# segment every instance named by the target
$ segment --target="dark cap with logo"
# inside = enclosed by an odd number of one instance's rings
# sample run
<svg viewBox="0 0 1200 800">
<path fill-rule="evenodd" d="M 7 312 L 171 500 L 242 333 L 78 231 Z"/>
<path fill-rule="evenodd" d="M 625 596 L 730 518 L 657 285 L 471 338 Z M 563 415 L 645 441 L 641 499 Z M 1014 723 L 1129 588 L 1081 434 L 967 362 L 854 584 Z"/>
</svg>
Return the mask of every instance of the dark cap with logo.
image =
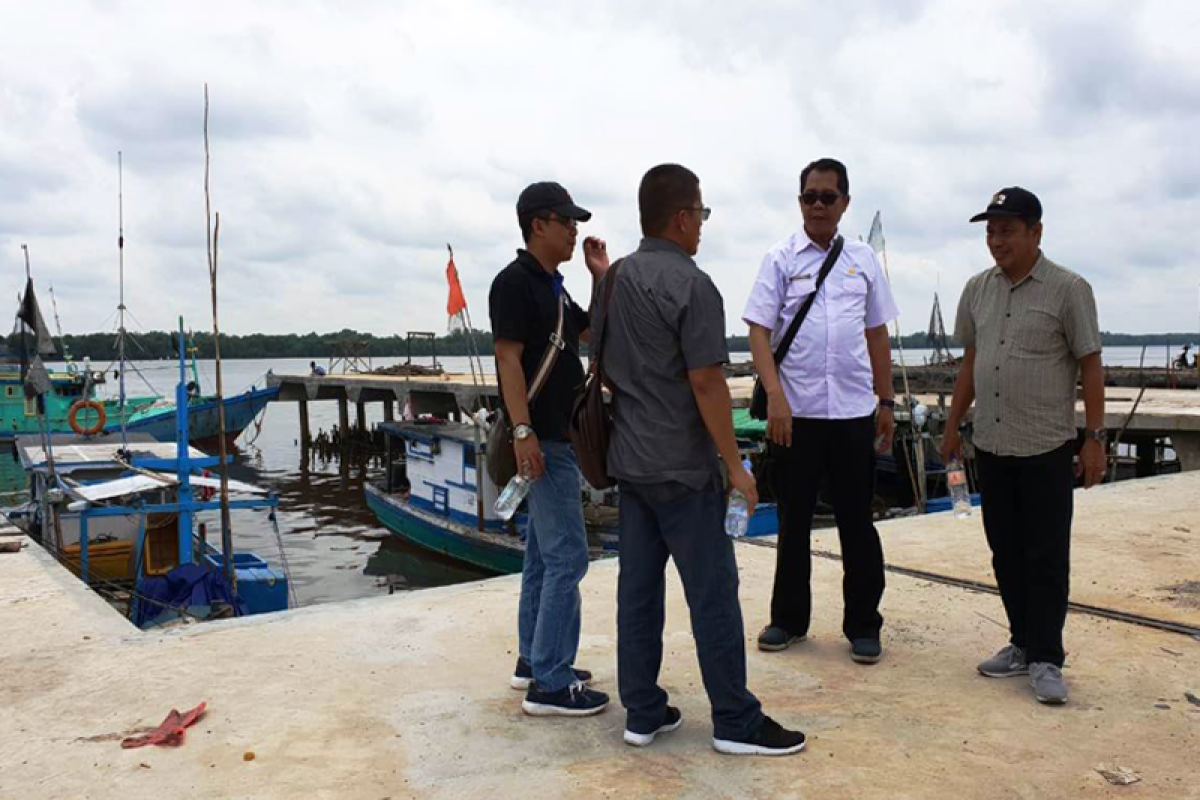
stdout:
<svg viewBox="0 0 1200 800">
<path fill-rule="evenodd" d="M 969 220 L 973 223 L 993 218 L 1016 218 L 1036 222 L 1041 220 L 1043 211 L 1041 203 L 1033 193 L 1020 187 L 1009 187 L 1000 190 L 993 195 L 986 211 L 976 215 Z"/>
<path fill-rule="evenodd" d="M 530 185 L 523 190 L 517 202 L 517 212 L 519 216 L 542 211 L 551 211 L 564 218 L 585 222 L 591 218 L 592 213 L 575 204 L 566 189 L 556 182 L 538 182 Z"/>
</svg>

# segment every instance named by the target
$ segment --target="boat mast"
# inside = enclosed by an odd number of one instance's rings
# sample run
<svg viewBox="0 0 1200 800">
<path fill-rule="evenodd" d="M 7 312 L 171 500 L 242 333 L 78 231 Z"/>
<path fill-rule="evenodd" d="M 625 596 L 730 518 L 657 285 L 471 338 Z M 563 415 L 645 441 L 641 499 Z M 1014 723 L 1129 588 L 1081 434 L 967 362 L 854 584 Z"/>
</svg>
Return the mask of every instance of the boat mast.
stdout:
<svg viewBox="0 0 1200 800">
<path fill-rule="evenodd" d="M 126 334 L 125 321 L 126 306 L 124 300 L 124 277 L 123 256 L 124 248 L 123 225 L 123 171 L 122 152 L 118 150 L 118 212 L 119 234 L 118 241 L 119 263 L 118 347 L 119 371 L 119 412 L 122 447 L 128 449 L 127 437 L 125 365 L 125 338 Z"/>
</svg>

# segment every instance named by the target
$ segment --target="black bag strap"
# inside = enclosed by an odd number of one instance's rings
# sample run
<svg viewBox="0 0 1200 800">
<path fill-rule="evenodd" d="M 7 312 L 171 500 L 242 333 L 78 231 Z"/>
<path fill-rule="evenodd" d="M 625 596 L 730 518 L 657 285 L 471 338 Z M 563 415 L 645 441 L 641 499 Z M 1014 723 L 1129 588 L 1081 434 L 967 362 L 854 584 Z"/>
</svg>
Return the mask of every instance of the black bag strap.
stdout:
<svg viewBox="0 0 1200 800">
<path fill-rule="evenodd" d="M 612 296 L 619 268 L 624 259 L 618 259 L 608 270 L 605 277 L 605 290 L 601 312 L 603 321 L 596 344 L 594 359 L 596 374 L 601 375 L 603 346 L 609 324 L 609 313 Z"/>
<path fill-rule="evenodd" d="M 838 235 L 833 242 L 822 265 L 814 290 L 796 314 L 787 331 L 774 353 L 774 361 L 776 365 L 780 364 L 790 348 L 798 332 L 826 278 L 831 271 L 843 248 L 844 240 L 842 236 Z"/>
<path fill-rule="evenodd" d="M 562 337 L 564 327 L 566 300 L 566 293 L 565 288 L 560 291 L 556 329 L 551 333 L 547 346 L 527 394 L 527 403 L 531 406 L 545 384 L 560 352 L 565 348 L 565 342 Z"/>
</svg>

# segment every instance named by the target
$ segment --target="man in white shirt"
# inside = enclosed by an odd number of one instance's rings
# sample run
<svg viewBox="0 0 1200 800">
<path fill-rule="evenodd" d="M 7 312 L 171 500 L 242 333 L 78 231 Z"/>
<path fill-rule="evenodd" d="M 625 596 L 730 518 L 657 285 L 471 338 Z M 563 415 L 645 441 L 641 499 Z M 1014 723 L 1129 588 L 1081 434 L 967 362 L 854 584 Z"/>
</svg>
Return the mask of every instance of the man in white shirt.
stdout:
<svg viewBox="0 0 1200 800">
<path fill-rule="evenodd" d="M 827 158 L 811 162 L 800 174 L 800 204 L 804 227 L 772 248 L 764 258 L 744 311 L 755 366 L 768 398 L 768 437 L 774 457 L 773 489 L 778 505 L 780 529 L 770 623 L 759 635 L 758 647 L 767 651 L 782 650 L 807 637 L 811 613 L 811 524 L 821 480 L 827 479 L 839 534 L 845 575 L 843 632 L 851 644 L 851 658 L 858 663 L 876 663 L 882 658 L 880 601 L 885 585 L 882 547 L 871 516 L 876 452 L 890 451 L 894 429 L 890 344 L 886 327 L 898 314 L 886 277 L 870 245 L 848 239 L 820 288 L 819 275 L 850 201 L 848 175 L 842 162 Z M 816 297 L 787 353 L 777 368 L 772 354 L 800 308 L 815 291 Z"/>
</svg>

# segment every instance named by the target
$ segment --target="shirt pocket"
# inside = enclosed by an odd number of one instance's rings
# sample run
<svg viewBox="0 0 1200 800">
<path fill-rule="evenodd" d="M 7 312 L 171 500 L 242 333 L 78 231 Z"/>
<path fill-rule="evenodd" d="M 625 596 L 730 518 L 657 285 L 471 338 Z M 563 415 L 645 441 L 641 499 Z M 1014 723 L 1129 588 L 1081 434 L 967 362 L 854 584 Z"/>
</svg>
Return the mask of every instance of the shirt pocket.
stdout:
<svg viewBox="0 0 1200 800">
<path fill-rule="evenodd" d="M 1038 304 L 1029 307 L 1022 316 L 1019 330 L 1015 331 L 1014 355 L 1034 358 L 1048 358 L 1062 355 L 1067 347 L 1058 309 L 1046 305 Z"/>
<path fill-rule="evenodd" d="M 785 326 L 789 324 L 804 303 L 813 293 L 816 287 L 816 276 L 812 274 L 807 274 L 792 278 L 788 283 L 785 296 L 785 302 L 781 314 L 781 323 Z"/>
<path fill-rule="evenodd" d="M 860 271 L 853 275 L 843 274 L 838 276 L 839 317 L 858 321 L 865 320 L 868 289 L 867 281 Z"/>
</svg>

